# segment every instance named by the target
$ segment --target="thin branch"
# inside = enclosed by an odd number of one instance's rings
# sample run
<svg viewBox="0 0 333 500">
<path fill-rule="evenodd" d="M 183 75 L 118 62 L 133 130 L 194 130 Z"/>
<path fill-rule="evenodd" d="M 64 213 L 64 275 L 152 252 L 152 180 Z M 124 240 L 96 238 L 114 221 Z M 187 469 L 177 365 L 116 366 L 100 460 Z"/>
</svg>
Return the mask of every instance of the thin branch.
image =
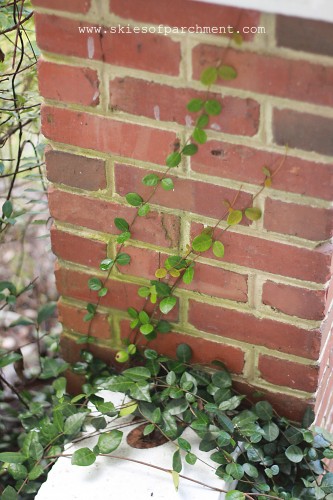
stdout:
<svg viewBox="0 0 333 500">
<path fill-rule="evenodd" d="M 0 31 L 0 35 L 4 35 L 6 33 L 16 30 L 24 23 L 30 19 L 33 15 L 33 11 L 29 14 L 22 20 L 18 23 L 2 31 Z"/>
</svg>

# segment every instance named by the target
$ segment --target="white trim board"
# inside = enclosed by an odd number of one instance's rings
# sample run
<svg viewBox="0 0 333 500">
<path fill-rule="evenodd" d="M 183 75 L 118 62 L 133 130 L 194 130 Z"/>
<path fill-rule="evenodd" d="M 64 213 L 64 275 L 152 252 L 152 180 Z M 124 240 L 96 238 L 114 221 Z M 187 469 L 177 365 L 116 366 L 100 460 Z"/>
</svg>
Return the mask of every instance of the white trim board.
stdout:
<svg viewBox="0 0 333 500">
<path fill-rule="evenodd" d="M 273 13 L 324 21 L 333 22 L 333 0 L 194 0 L 197 1 L 202 1 L 208 3 L 212 3 L 250 9 Z"/>
</svg>

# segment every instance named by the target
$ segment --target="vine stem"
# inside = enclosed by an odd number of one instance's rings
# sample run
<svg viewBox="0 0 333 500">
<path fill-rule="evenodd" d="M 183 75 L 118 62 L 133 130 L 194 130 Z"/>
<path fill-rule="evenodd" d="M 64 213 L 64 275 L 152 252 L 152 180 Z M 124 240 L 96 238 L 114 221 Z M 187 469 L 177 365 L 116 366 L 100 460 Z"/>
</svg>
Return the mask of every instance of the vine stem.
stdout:
<svg viewBox="0 0 333 500">
<path fill-rule="evenodd" d="M 19 400 L 25 407 L 25 408 L 29 410 L 29 407 L 25 400 L 24 400 L 20 394 L 12 384 L 6 380 L 6 379 L 0 372 L 0 381 L 4 384 L 16 395 Z"/>
</svg>

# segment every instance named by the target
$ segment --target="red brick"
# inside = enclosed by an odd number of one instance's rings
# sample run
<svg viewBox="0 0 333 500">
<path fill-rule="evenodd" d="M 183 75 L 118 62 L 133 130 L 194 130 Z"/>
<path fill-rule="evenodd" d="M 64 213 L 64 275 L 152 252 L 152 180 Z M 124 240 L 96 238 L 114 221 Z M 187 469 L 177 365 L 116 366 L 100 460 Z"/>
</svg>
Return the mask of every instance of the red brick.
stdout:
<svg viewBox="0 0 333 500">
<path fill-rule="evenodd" d="M 186 285 L 182 284 L 181 287 L 204 294 L 211 296 L 232 300 L 239 302 L 247 302 L 247 276 L 208 265 L 202 263 L 196 262 L 194 270 L 194 278 L 190 285 Z"/>
<path fill-rule="evenodd" d="M 262 184 L 264 177 L 262 166 L 268 166 L 273 173 L 283 161 L 283 165 L 274 177 L 272 188 L 281 190 L 331 200 L 333 189 L 333 165 L 307 161 L 287 155 L 285 158 L 281 155 L 266 151 L 257 150 L 246 146 L 217 141 L 209 141 L 204 145 L 200 146 L 198 153 L 191 158 L 191 167 L 194 171 L 223 178 L 233 179 L 242 182 L 246 182 L 254 184 Z"/>
<path fill-rule="evenodd" d="M 194 77 L 198 79 L 202 71 L 208 66 L 222 60 L 224 64 L 232 65 L 237 71 L 238 75 L 236 79 L 228 81 L 219 79 L 218 83 L 224 87 L 229 87 L 247 90 L 262 94 L 269 95 L 325 105 L 333 105 L 333 68 L 311 63 L 303 60 L 287 59 L 270 54 L 265 55 L 247 51 L 239 51 L 230 49 L 226 52 L 224 48 L 211 45 L 197 45 L 193 51 L 193 59 Z"/>
<path fill-rule="evenodd" d="M 116 78 L 110 82 L 110 108 L 126 112 L 131 114 L 145 116 L 163 121 L 177 122 L 186 125 L 189 116 L 194 124 L 196 116 L 187 111 L 186 106 L 191 99 L 197 98 L 206 99 L 206 93 L 198 92 L 191 89 L 170 87 L 152 82 L 127 77 L 125 78 Z M 214 98 L 220 101 L 223 106 L 221 115 L 212 117 L 208 128 L 231 134 L 250 136 L 254 135 L 258 132 L 260 106 L 254 99 L 243 99 L 235 97 L 224 97 L 222 100 L 220 94 L 210 94 L 209 98 Z"/>
<path fill-rule="evenodd" d="M 219 219 L 226 212 L 226 208 L 223 202 L 227 200 L 231 203 L 239 191 L 208 183 L 186 179 L 171 177 L 174 181 L 175 186 L 175 190 L 171 193 L 160 188 L 157 189 L 151 202 L 165 207 L 177 209 Z M 141 183 L 142 187 L 139 192 L 143 199 L 147 199 L 153 188 L 143 186 L 141 180 L 148 172 L 141 169 L 122 164 L 115 164 L 115 176 L 116 190 L 121 196 L 125 196 L 128 192 L 137 191 Z M 236 206 L 245 207 L 250 206 L 252 202 L 252 196 L 241 191 L 238 197 Z M 245 217 L 244 224 L 247 224 Z"/>
<path fill-rule="evenodd" d="M 260 13 L 248 9 L 244 10 L 232 7 L 215 5 L 199 2 L 192 3 L 192 1 L 186 0 L 160 0 L 157 2 L 154 0 L 110 0 L 110 8 L 111 12 L 121 17 L 154 24 L 162 24 L 166 26 L 186 27 L 199 25 L 200 26 L 230 26 L 240 30 L 245 26 L 256 26 L 260 21 Z M 254 36 L 250 34 L 244 34 L 244 40 L 250 40 Z"/>
<path fill-rule="evenodd" d="M 90 10 L 91 0 L 69 0 L 71 1 L 65 0 L 32 0 L 33 6 L 39 6 L 45 8 L 60 10 L 71 12 L 86 13 Z"/>
<path fill-rule="evenodd" d="M 273 114 L 273 133 L 275 143 L 283 146 L 287 145 L 292 148 L 302 149 L 306 151 L 313 151 L 325 155 L 333 156 L 333 139 L 327 131 L 332 129 L 333 121 L 331 118 L 323 117 L 307 113 L 301 113 L 287 109 L 274 109 Z"/>
<path fill-rule="evenodd" d="M 52 251 L 60 259 L 88 266 L 98 268 L 101 261 L 106 258 L 107 248 L 106 243 L 94 240 L 92 240 L 58 230 L 54 226 L 51 231 Z"/>
<path fill-rule="evenodd" d="M 80 333 L 84 335 L 89 334 L 95 338 L 100 339 L 110 340 L 111 336 L 111 327 L 109 321 L 109 315 L 102 313 L 97 313 L 94 317 L 93 321 L 89 322 L 85 322 L 83 319 L 87 312 L 85 309 L 81 309 L 77 307 L 70 306 L 60 301 L 58 304 L 59 320 L 69 333 Z"/>
<path fill-rule="evenodd" d="M 123 250 L 131 256 L 131 261 L 129 265 L 119 267 L 119 271 L 127 275 L 136 276 L 141 278 L 145 278 L 150 280 L 155 279 L 155 272 L 159 267 L 159 252 L 155 251 L 149 249 L 126 246 L 127 247 Z"/>
<path fill-rule="evenodd" d="M 35 14 L 37 42 L 42 50 L 53 53 L 103 61 L 110 64 L 170 75 L 178 75 L 180 60 L 180 44 L 165 36 L 146 33 L 109 33 L 110 29 L 102 26 L 99 33 L 99 27 L 88 22 L 68 19 L 52 15 Z M 79 28 L 85 28 L 98 31 L 91 33 L 80 33 Z"/>
<path fill-rule="evenodd" d="M 235 381 L 234 386 L 239 393 L 247 395 L 247 399 L 255 403 L 262 400 L 265 400 L 271 403 L 280 416 L 284 416 L 294 421 L 301 422 L 304 414 L 308 406 L 313 407 L 314 402 L 312 398 L 306 399 L 302 399 L 292 396 L 290 396 L 282 392 L 275 392 L 273 393 L 259 386 L 243 382 Z M 260 396 L 256 396 L 259 391 Z"/>
<path fill-rule="evenodd" d="M 94 158 L 47 149 L 45 157 L 46 157 L 47 175 L 49 181 L 91 191 L 102 189 L 106 188 L 105 160 Z"/>
<path fill-rule="evenodd" d="M 331 42 L 333 35 L 333 24 L 326 22 L 287 16 L 276 16 L 276 37 L 278 46 L 286 47 L 294 50 L 298 50 L 323 55 L 333 56 L 333 48 Z"/>
<path fill-rule="evenodd" d="M 258 366 L 260 372 L 261 378 L 272 384 L 285 386 L 291 388 L 309 392 L 315 392 L 318 386 L 318 366 L 306 365 L 290 361 L 283 359 L 279 359 L 272 356 L 260 355 Z"/>
<path fill-rule="evenodd" d="M 94 199 L 60 191 L 51 188 L 48 195 L 50 211 L 53 218 L 61 221 L 95 230 L 113 234 L 120 234 L 119 230 L 114 226 L 114 217 L 124 217 L 130 224 L 135 214 L 135 209 L 119 205 L 116 203 L 99 199 Z M 169 214 L 162 214 L 152 211 L 146 217 L 143 225 L 139 220 L 133 225 L 132 232 L 133 239 L 139 240 L 161 246 L 170 247 L 178 246 L 179 230 L 179 218 Z"/>
<path fill-rule="evenodd" d="M 90 106 L 96 106 L 99 102 L 99 83 L 97 71 L 83 67 L 75 67 L 47 62 L 40 59 L 38 65 L 38 74 L 39 90 L 42 96 L 47 99 L 51 99 L 68 103 L 75 103 Z"/>
<path fill-rule="evenodd" d="M 173 149 L 176 134 L 160 130 L 149 127 L 136 125 L 86 113 L 44 106 L 42 112 L 42 132 L 48 139 L 59 142 L 112 154 L 128 157 L 164 165 L 166 157 Z"/>
<path fill-rule="evenodd" d="M 70 337 L 66 335 L 62 335 L 60 343 L 61 353 L 65 360 L 71 363 L 81 361 L 80 354 L 81 350 L 88 350 L 97 358 L 102 360 L 109 365 L 111 364 L 116 365 L 114 360 L 114 356 L 111 349 L 106 347 L 105 345 L 91 344 L 77 344 L 75 340 Z M 70 391 L 82 392 L 79 388 L 83 385 L 81 384 L 87 382 L 83 379 L 72 377 L 73 373 L 70 371 L 66 373 L 66 378 L 69 379 Z"/>
<path fill-rule="evenodd" d="M 250 314 L 221 307 L 190 300 L 190 304 L 188 322 L 200 330 L 219 335 L 222 337 L 230 338 L 246 342 L 250 344 L 259 345 L 284 352 L 314 359 L 318 358 L 320 343 L 320 337 L 317 330 L 308 331 L 295 326 L 269 319 L 260 319 Z"/>
<path fill-rule="evenodd" d="M 225 253 L 224 260 L 231 263 L 280 275 L 306 280 L 313 281 L 317 283 L 325 283 L 329 280 L 331 275 L 332 245 L 329 244 L 321 245 L 313 249 L 302 248 L 283 243 L 276 242 L 228 231 L 222 233 L 222 229 L 215 232 L 215 238 L 223 241 L 225 248 Z M 192 237 L 196 236 L 203 228 L 198 224 L 193 224 L 192 233 Z M 204 256 L 215 258 L 210 250 Z"/>
<path fill-rule="evenodd" d="M 139 286 L 132 283 L 127 283 L 110 279 L 105 284 L 109 291 L 107 295 L 101 298 L 100 305 L 126 312 L 128 307 L 133 307 L 140 311 L 144 308 L 146 311 L 151 313 L 155 306 L 144 299 L 139 297 L 137 293 Z M 71 270 L 60 267 L 55 271 L 58 292 L 63 296 L 77 299 L 86 302 L 96 303 L 97 299 L 97 293 L 88 289 L 88 279 L 92 277 L 92 273 L 84 273 Z M 162 317 L 174 322 L 178 321 L 179 309 L 178 304 L 169 314 Z"/>
<path fill-rule="evenodd" d="M 237 374 L 242 373 L 244 365 L 244 352 L 239 348 L 234 347 L 193 336 L 184 334 L 178 331 L 165 334 L 159 334 L 156 339 L 151 341 L 147 344 L 141 336 L 138 343 L 141 348 L 147 348 L 155 349 L 161 354 L 168 356 L 175 359 L 177 346 L 182 343 L 188 344 L 193 349 L 193 356 L 190 362 L 208 365 L 214 360 L 218 360 L 226 364 L 229 370 Z M 125 320 L 120 322 L 122 338 L 127 338 L 130 332 L 128 321 Z"/>
<path fill-rule="evenodd" d="M 264 304 L 268 305 L 277 310 L 289 315 L 312 320 L 322 320 L 324 316 L 325 306 L 325 290 L 312 290 L 304 288 L 294 287 L 289 285 L 279 284 L 268 281 L 263 286 L 263 295 L 262 300 Z"/>
<path fill-rule="evenodd" d="M 267 198 L 265 203 L 264 222 L 264 226 L 266 230 L 296 236 L 310 240 L 317 241 L 327 240 L 333 235 L 333 209 L 327 209 L 317 208 L 310 206 L 300 205 L 293 203 L 287 203 L 277 200 Z"/>
</svg>

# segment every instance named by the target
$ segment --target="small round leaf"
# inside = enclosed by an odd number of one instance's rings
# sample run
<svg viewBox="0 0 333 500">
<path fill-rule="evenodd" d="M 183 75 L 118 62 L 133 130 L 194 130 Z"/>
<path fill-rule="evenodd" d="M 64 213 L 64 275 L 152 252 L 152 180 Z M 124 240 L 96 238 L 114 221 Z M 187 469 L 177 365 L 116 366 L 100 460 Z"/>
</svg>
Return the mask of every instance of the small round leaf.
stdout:
<svg viewBox="0 0 333 500">
<path fill-rule="evenodd" d="M 200 80 L 203 85 L 209 86 L 215 83 L 217 79 L 218 74 L 217 69 L 216 67 L 208 67 L 201 73 Z"/>
<path fill-rule="evenodd" d="M 227 223 L 230 225 L 236 225 L 240 223 L 242 219 L 243 215 L 242 211 L 238 210 L 232 210 L 229 214 L 227 219 Z"/>
<path fill-rule="evenodd" d="M 125 197 L 127 202 L 132 206 L 139 206 L 142 204 L 143 200 L 141 196 L 139 194 L 130 192 L 132 193 L 128 193 Z"/>
<path fill-rule="evenodd" d="M 205 110 L 208 114 L 209 115 L 214 115 L 212 116 L 218 115 L 220 114 L 222 109 L 222 104 L 221 106 L 220 102 L 215 99 L 210 99 L 212 100 L 207 100 L 205 104 Z"/>
<path fill-rule="evenodd" d="M 202 109 L 204 105 L 204 101 L 201 99 L 192 99 L 187 105 L 187 107 L 188 111 L 193 112 L 198 112 Z"/>
<path fill-rule="evenodd" d="M 218 74 L 222 79 L 227 80 L 231 80 L 236 78 L 237 76 L 237 71 L 231 66 L 227 65 L 223 65 L 218 68 Z"/>
</svg>

